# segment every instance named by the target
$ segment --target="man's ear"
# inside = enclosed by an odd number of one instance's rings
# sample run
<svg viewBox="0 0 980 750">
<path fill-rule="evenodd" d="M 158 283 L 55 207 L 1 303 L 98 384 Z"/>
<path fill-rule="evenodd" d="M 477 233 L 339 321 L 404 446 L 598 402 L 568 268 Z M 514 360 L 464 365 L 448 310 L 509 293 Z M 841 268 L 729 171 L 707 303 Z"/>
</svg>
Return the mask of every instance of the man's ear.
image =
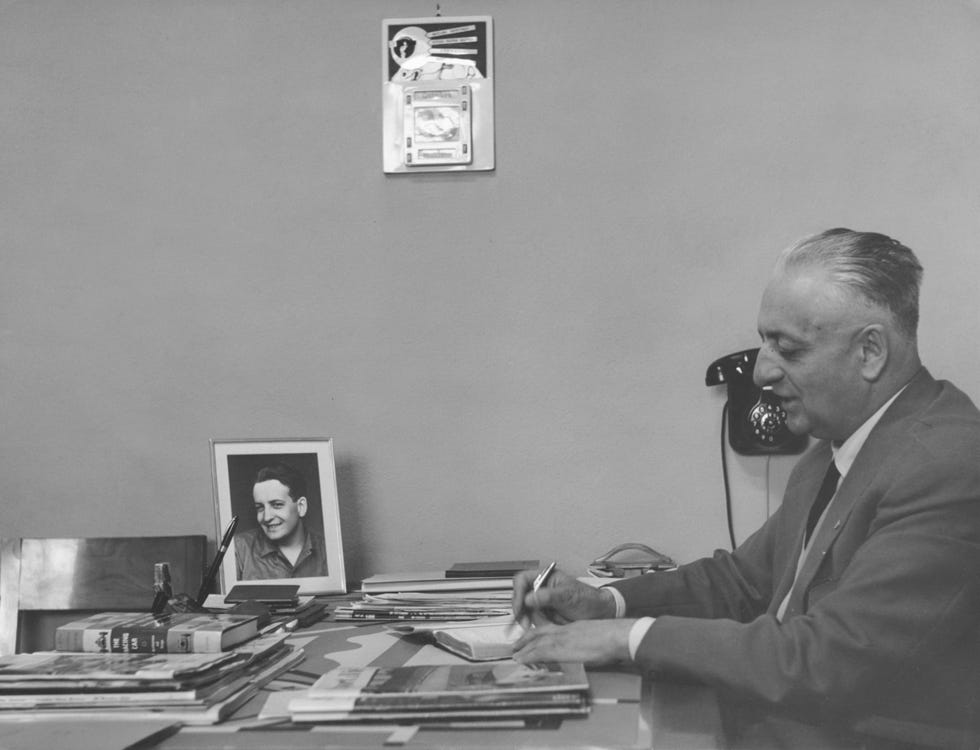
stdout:
<svg viewBox="0 0 980 750">
<path fill-rule="evenodd" d="M 298 515 L 302 518 L 306 515 L 308 508 L 308 504 L 307 500 L 305 496 L 301 496 L 296 502 Z"/>
<path fill-rule="evenodd" d="M 882 324 L 875 323 L 867 326 L 860 332 L 861 358 L 861 373 L 868 382 L 875 382 L 880 378 L 888 361 L 889 347 L 887 332 Z"/>
</svg>

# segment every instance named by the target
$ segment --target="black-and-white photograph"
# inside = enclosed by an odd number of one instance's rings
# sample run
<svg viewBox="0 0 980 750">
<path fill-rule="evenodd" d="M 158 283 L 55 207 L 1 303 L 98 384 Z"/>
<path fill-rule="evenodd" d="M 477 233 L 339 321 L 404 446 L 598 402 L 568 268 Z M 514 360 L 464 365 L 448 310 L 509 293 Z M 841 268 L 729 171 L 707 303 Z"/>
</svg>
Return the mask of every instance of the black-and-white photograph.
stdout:
<svg viewBox="0 0 980 750">
<path fill-rule="evenodd" d="M 237 519 L 233 540 L 223 562 L 224 591 L 237 582 L 267 582 L 286 581 L 300 585 L 300 594 L 344 592 L 346 588 L 332 440 L 327 438 L 306 439 L 211 440 L 216 522 L 219 536 Z"/>
</svg>

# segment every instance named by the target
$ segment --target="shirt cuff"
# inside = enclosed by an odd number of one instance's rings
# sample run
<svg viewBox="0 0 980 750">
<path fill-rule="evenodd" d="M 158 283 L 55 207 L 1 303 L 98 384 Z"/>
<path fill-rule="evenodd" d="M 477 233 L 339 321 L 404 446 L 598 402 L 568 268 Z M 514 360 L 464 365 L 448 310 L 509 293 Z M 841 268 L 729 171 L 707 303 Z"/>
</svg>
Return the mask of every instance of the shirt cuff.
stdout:
<svg viewBox="0 0 980 750">
<path fill-rule="evenodd" d="M 626 610 L 625 600 L 622 594 L 616 588 L 609 586 L 604 586 L 600 589 L 611 594 L 615 605 L 615 609 L 614 618 L 624 618 Z"/>
<path fill-rule="evenodd" d="M 640 644 L 655 621 L 654 617 L 641 617 L 632 626 L 629 632 L 628 639 L 628 649 L 631 660 L 635 661 L 636 657 L 636 653 Z"/>
<path fill-rule="evenodd" d="M 630 658 L 635 661 L 635 656 L 641 642 L 655 621 L 654 617 L 643 617 L 638 619 L 631 627 L 628 636 L 628 649 Z M 613 599 L 615 606 L 615 612 L 614 616 L 616 619 L 625 617 L 626 609 L 625 599 L 619 590 L 610 586 L 602 586 L 602 590 L 610 593 Z"/>
</svg>

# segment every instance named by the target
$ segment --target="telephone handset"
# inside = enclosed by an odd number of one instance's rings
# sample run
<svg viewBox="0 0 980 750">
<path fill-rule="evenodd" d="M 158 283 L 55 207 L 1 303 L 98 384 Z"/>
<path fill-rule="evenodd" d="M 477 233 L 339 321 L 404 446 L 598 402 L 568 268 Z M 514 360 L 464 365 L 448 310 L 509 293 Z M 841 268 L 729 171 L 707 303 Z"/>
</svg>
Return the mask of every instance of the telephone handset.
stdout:
<svg viewBox="0 0 980 750">
<path fill-rule="evenodd" d="M 728 425 L 729 443 L 736 452 L 744 455 L 793 454 L 802 452 L 807 444 L 807 437 L 793 435 L 786 426 L 786 414 L 779 401 L 770 391 L 757 388 L 753 383 L 752 376 L 759 349 L 755 348 L 729 354 L 713 362 L 708 368 L 704 381 L 708 386 L 728 384 Z"/>
</svg>

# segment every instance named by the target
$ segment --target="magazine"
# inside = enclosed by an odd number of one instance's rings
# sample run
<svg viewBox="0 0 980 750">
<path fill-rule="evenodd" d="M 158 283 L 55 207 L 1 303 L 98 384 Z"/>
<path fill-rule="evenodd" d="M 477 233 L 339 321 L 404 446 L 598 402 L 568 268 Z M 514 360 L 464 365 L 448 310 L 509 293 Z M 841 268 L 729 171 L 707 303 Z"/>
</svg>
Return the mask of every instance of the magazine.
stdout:
<svg viewBox="0 0 980 750">
<path fill-rule="evenodd" d="M 589 711 L 588 681 L 583 665 L 579 663 L 552 663 L 529 665 L 510 661 L 491 664 L 434 665 L 397 667 L 339 668 L 325 674 L 303 695 L 289 701 L 289 712 L 294 721 L 328 721 L 524 717 L 555 715 L 581 715 Z"/>
</svg>

